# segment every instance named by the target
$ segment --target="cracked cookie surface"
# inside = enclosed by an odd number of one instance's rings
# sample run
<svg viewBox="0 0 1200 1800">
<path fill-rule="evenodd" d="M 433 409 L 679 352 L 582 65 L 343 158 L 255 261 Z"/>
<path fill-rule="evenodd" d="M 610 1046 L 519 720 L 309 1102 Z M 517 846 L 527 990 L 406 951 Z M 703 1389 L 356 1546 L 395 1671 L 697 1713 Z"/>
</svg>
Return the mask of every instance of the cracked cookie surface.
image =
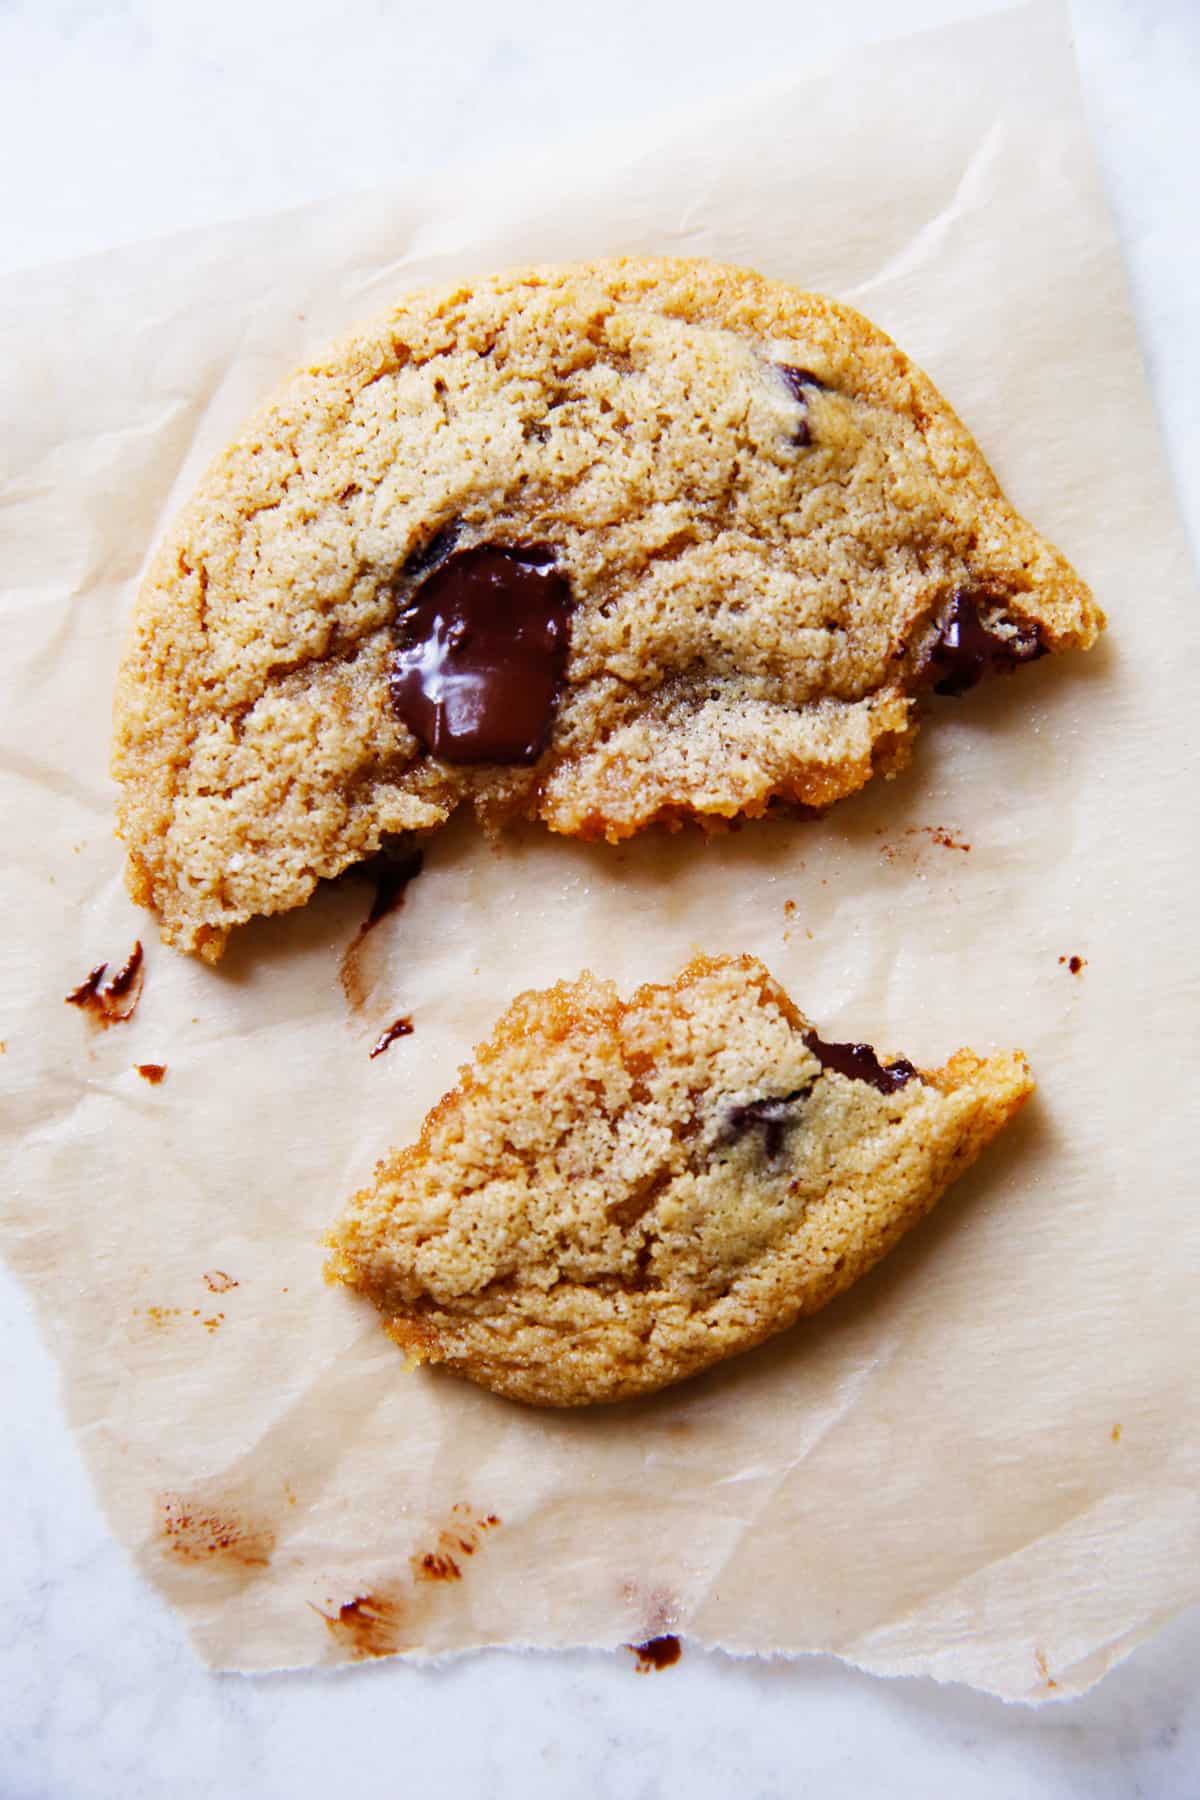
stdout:
<svg viewBox="0 0 1200 1800">
<path fill-rule="evenodd" d="M 238 923 L 302 904 L 318 881 L 372 855 L 386 835 L 434 827 L 466 803 L 490 826 L 529 816 L 560 832 L 618 840 L 650 824 L 761 814 L 773 801 L 820 808 L 906 761 L 922 691 L 960 692 L 985 672 L 1093 641 L 1103 620 L 1082 580 L 1007 503 L 976 445 L 925 376 L 879 330 L 850 309 L 739 269 L 686 260 L 632 260 L 526 271 L 405 297 L 394 310 L 295 375 L 217 461 L 163 543 L 142 587 L 117 688 L 113 762 L 131 893 L 158 912 L 165 940 L 215 961 Z M 546 617 L 521 620 L 503 595 L 505 566 L 518 571 Z M 495 587 L 500 625 L 481 634 L 484 577 Z M 504 643 L 524 633 L 525 665 L 516 685 Z"/>
<path fill-rule="evenodd" d="M 428 1115 L 417 1143 L 385 1159 L 333 1234 L 330 1274 L 372 1299 L 394 1339 L 417 1360 L 434 1362 L 508 1397 L 535 1404 L 575 1405 L 647 1394 L 759 1343 L 832 1300 L 882 1257 L 933 1205 L 1028 1097 L 1034 1083 L 1019 1051 L 982 1058 L 965 1049 L 932 1072 L 861 1046 L 824 1043 L 759 961 L 746 957 L 695 960 L 670 984 L 643 987 L 625 1004 L 612 985 L 589 976 L 517 998 L 453 1090 Z"/>
</svg>

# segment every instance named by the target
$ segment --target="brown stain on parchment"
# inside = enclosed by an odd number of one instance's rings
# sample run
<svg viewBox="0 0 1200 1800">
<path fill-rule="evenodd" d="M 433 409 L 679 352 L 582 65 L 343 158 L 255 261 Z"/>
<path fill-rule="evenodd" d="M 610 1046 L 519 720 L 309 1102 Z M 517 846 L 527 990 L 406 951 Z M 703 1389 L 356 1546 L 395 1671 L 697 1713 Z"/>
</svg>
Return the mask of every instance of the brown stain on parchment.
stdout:
<svg viewBox="0 0 1200 1800">
<path fill-rule="evenodd" d="M 622 1599 L 637 1613 L 640 1631 L 639 1641 L 624 1644 L 638 1659 L 638 1672 L 643 1673 L 668 1667 L 679 1659 L 683 1649 L 674 1629 L 679 1619 L 680 1605 L 674 1593 L 665 1586 L 658 1585 L 648 1588 L 635 1580 L 622 1583 Z"/>
<path fill-rule="evenodd" d="M 325 1619 L 327 1632 L 353 1662 L 374 1656 L 394 1656 L 409 1646 L 404 1627 L 411 1595 L 399 1582 L 383 1582 L 336 1605 L 332 1612 L 316 1605 L 313 1610 Z M 487 1534 L 501 1523 L 494 1511 L 479 1515 L 463 1501 L 450 1509 L 450 1516 L 430 1550 L 419 1550 L 407 1561 L 414 1582 L 457 1582 Z"/>
<path fill-rule="evenodd" d="M 135 1065 L 135 1071 L 151 1085 L 160 1085 L 167 1073 L 167 1066 L 163 1064 L 144 1063 Z"/>
<path fill-rule="evenodd" d="M 1035 1653 L 1035 1659 L 1039 1672 L 1049 1692 L 1057 1690 L 1059 1684 L 1050 1676 L 1046 1655 L 1038 1649 Z"/>
<path fill-rule="evenodd" d="M 145 1308 L 134 1308 L 132 1318 L 143 1319 L 152 1330 L 164 1330 L 185 1317 L 184 1309 L 177 1306 L 152 1305 Z M 199 1322 L 210 1335 L 219 1330 L 226 1317 L 223 1311 L 205 1317 L 200 1308 L 192 1308 L 187 1316 Z"/>
<path fill-rule="evenodd" d="M 239 1282 L 224 1271 L 218 1269 L 205 1272 L 201 1278 L 212 1293 L 223 1293 L 239 1286 Z"/>
<path fill-rule="evenodd" d="M 160 1496 L 158 1533 L 163 1554 L 193 1565 L 217 1565 L 226 1571 L 245 1574 L 269 1565 L 277 1540 L 274 1529 L 229 1501 L 210 1503 L 202 1497 L 170 1493 Z"/>
<path fill-rule="evenodd" d="M 331 1636 L 348 1654 L 353 1661 L 394 1655 L 406 1646 L 403 1632 L 404 1596 L 398 1588 L 382 1587 L 378 1591 L 361 1594 L 342 1604 L 332 1614 L 319 1610 Z"/>
<path fill-rule="evenodd" d="M 402 846 L 388 853 L 382 853 L 347 873 L 359 878 L 366 877 L 375 883 L 374 895 L 366 917 L 342 956 L 339 965 L 339 980 L 350 1009 L 356 1012 L 362 1009 L 368 997 L 368 989 L 362 965 L 363 946 L 368 935 L 379 921 L 402 906 L 408 885 L 419 875 L 423 866 L 423 852 L 410 846 Z"/>
<path fill-rule="evenodd" d="M 404 1624 L 412 1592 L 400 1582 L 379 1583 L 328 1610 L 314 1606 L 330 1634 L 352 1660 L 391 1656 L 408 1647 Z M 502 1523 L 496 1513 L 481 1514 L 464 1502 L 452 1507 L 447 1524 L 439 1530 L 433 1547 L 415 1552 L 409 1561 L 412 1584 L 462 1581 L 468 1560 L 478 1552 L 486 1533 Z"/>
<path fill-rule="evenodd" d="M 632 1644 L 625 1646 L 637 1657 L 637 1674 L 660 1671 L 678 1662 L 682 1653 L 681 1639 L 673 1635 L 664 1635 L 636 1645 Z"/>
<path fill-rule="evenodd" d="M 907 827 L 899 842 L 886 841 L 880 845 L 880 855 L 889 862 L 906 861 L 915 866 L 920 862 L 922 849 L 931 844 L 944 849 L 969 853 L 973 846 L 953 829 L 939 824 Z M 884 828 L 877 828 L 877 835 L 882 835 Z"/>
<path fill-rule="evenodd" d="M 385 1052 L 393 1043 L 401 1038 L 412 1034 L 414 1029 L 411 1017 L 405 1015 L 397 1018 L 382 1032 L 369 1052 L 369 1057 L 373 1060 Z"/>
<path fill-rule="evenodd" d="M 361 968 L 360 950 L 361 932 L 344 952 L 339 965 L 339 979 L 347 1004 L 352 1012 L 359 1012 L 365 1005 L 368 995 Z"/>
<path fill-rule="evenodd" d="M 162 1328 L 178 1317 L 182 1316 L 182 1309 L 175 1307 L 151 1306 L 145 1309 L 145 1316 L 153 1327 Z M 139 1309 L 134 1308 L 135 1316 L 139 1313 Z"/>
<path fill-rule="evenodd" d="M 65 1002 L 85 1012 L 98 1027 L 106 1029 L 113 1024 L 125 1022 L 132 1016 L 139 1002 L 144 984 L 143 948 L 139 939 L 121 967 L 105 980 L 108 965 L 105 961 L 92 969 L 82 983 L 65 996 Z"/>
<path fill-rule="evenodd" d="M 472 1557 L 479 1548 L 485 1533 L 501 1523 L 495 1514 L 476 1516 L 473 1508 L 460 1502 L 452 1508 L 447 1525 L 439 1531 L 435 1545 L 426 1550 L 416 1552 L 410 1559 L 410 1566 L 415 1582 L 458 1581 L 462 1579 L 465 1559 Z"/>
</svg>

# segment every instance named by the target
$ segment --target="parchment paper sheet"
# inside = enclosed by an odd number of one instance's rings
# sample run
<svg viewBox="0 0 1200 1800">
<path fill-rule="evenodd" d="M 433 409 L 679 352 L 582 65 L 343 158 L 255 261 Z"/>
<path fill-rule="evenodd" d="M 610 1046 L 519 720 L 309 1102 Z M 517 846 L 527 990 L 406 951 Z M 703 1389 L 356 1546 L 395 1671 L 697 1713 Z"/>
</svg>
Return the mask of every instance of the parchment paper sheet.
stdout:
<svg viewBox="0 0 1200 1800">
<path fill-rule="evenodd" d="M 926 1672 L 1025 1699 L 1079 1691 L 1200 1589 L 1195 1031 L 1195 720 L 1200 611 L 1140 368 L 1119 261 L 1083 128 L 1062 14 L 1037 6 L 869 52 L 586 159 L 407 197 L 368 197 L 155 244 L 10 281 L 0 293 L 4 349 L 3 1000 L 6 1251 L 31 1287 L 63 1371 L 63 1398 L 116 1531 L 214 1666 L 256 1669 L 490 1644 L 611 1645 L 673 1631 L 739 1652 L 829 1651 L 876 1672 Z M 310 350 L 413 284 L 519 262 L 625 251 L 703 254 L 745 262 L 860 305 L 926 367 L 977 434 L 1012 496 L 1091 579 L 1112 622 L 1105 645 L 935 707 L 911 769 L 818 821 L 587 848 L 531 830 L 494 850 L 466 824 L 430 841 L 426 872 L 364 950 L 365 1007 L 347 1008 L 337 964 L 368 903 L 361 882 L 332 886 L 300 914 L 243 930 L 216 973 L 164 949 L 122 892 L 106 770 L 110 686 L 140 564 L 173 508 L 258 397 Z M 322 1284 L 320 1234 L 381 1152 L 406 1139 L 514 991 L 590 967 L 624 984 L 667 976 L 694 950 L 757 952 L 824 1028 L 937 1061 L 960 1045 L 1022 1044 L 1040 1076 L 1040 1097 L 935 1218 L 843 1303 L 773 1345 L 649 1402 L 563 1416 L 525 1411 L 436 1373 L 407 1374 L 367 1308 Z M 123 958 L 137 935 L 147 943 L 147 988 L 134 1020 L 98 1035 L 61 998 L 98 960 Z M 373 1062 L 367 1048 L 401 1010 L 417 1030 Z M 168 1064 L 161 1087 L 138 1078 L 137 1062 Z"/>
</svg>

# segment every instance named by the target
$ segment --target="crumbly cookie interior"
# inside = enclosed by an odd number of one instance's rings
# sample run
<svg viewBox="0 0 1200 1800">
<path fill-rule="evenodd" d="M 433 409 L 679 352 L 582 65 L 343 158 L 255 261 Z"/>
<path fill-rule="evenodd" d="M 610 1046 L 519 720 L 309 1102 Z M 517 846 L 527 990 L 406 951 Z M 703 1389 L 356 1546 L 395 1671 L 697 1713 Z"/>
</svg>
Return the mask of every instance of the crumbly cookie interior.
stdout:
<svg viewBox="0 0 1200 1800">
<path fill-rule="evenodd" d="M 971 1162 L 1027 1098 L 1034 1084 L 1019 1051 L 982 1058 L 964 1049 L 937 1071 L 824 1044 L 760 962 L 747 957 L 694 960 L 672 983 L 644 987 L 623 1003 L 612 984 L 588 976 L 516 999 L 459 1083 L 428 1116 L 417 1143 L 383 1160 L 332 1236 L 331 1274 L 372 1299 L 394 1338 L 417 1360 L 437 1362 L 508 1397 L 539 1404 L 574 1405 L 647 1393 L 752 1346 L 823 1306 L 878 1261 Z M 880 1072 L 874 1079 L 840 1073 L 835 1063 Z"/>
<path fill-rule="evenodd" d="M 1036 630 L 1042 649 L 1087 646 L 1103 621 L 1083 582 L 1006 503 L 980 452 L 931 384 L 881 332 L 847 308 L 735 269 L 688 261 L 629 261 L 527 272 L 406 298 L 392 313 L 298 374 L 216 463 L 159 552 L 143 586 L 117 691 L 114 758 L 131 893 L 158 911 L 166 940 L 215 961 L 235 924 L 303 903 L 317 882 L 374 853 L 385 835 L 434 827 L 466 803 L 490 826 L 534 816 L 558 832 L 619 839 L 652 824 L 759 814 L 775 800 L 820 808 L 905 761 L 932 647 L 955 596 L 968 591 L 999 639 Z M 569 657 L 546 750 L 533 766 L 456 766 L 431 755 L 399 717 L 388 695 L 398 620 L 439 546 L 550 546 L 572 593 Z"/>
</svg>

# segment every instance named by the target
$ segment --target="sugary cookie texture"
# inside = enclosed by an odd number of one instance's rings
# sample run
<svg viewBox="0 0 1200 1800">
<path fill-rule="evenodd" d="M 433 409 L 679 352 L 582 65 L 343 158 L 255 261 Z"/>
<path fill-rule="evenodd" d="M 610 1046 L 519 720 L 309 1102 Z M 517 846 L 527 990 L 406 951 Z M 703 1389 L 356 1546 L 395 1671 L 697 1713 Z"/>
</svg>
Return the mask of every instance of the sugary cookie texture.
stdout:
<svg viewBox="0 0 1200 1800">
<path fill-rule="evenodd" d="M 292 378 L 214 465 L 158 552 L 140 594 L 116 695 L 114 764 L 132 895 L 158 912 L 165 940 L 216 961 L 232 926 L 304 903 L 317 881 L 371 856 L 389 835 L 434 827 L 469 802 L 488 826 L 532 816 L 558 832 L 618 840 L 652 823 L 761 814 L 773 800 L 820 808 L 906 761 L 922 689 L 960 692 L 988 671 L 1093 642 L 1103 620 L 1082 580 L 1008 505 L 976 445 L 925 376 L 873 325 L 847 308 L 733 267 L 664 259 L 543 268 L 417 295 Z"/>
<path fill-rule="evenodd" d="M 1025 1101 L 1034 1083 L 1019 1051 L 981 1058 L 964 1049 L 937 1071 L 879 1057 L 869 1045 L 824 1043 L 759 962 L 745 957 L 694 960 L 672 984 L 642 987 L 625 1005 L 612 985 L 589 976 L 517 998 L 454 1089 L 428 1115 L 417 1143 L 383 1160 L 332 1236 L 330 1274 L 373 1300 L 393 1338 L 416 1360 L 434 1362 L 512 1399 L 543 1405 L 576 1405 L 645 1395 L 759 1343 L 828 1303 L 880 1259 L 928 1210 Z"/>
</svg>

